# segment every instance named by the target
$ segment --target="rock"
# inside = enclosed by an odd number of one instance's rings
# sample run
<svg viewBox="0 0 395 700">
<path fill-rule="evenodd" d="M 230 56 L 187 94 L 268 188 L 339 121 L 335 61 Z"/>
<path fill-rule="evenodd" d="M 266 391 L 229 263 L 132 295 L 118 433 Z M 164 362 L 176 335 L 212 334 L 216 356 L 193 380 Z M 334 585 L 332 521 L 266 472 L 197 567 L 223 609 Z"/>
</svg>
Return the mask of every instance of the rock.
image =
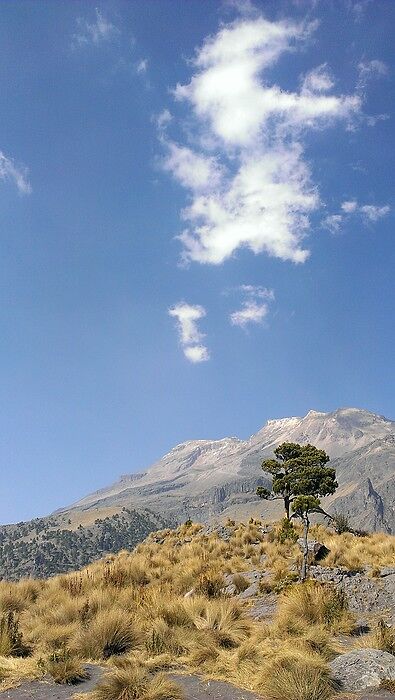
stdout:
<svg viewBox="0 0 395 700">
<path fill-rule="evenodd" d="M 318 541 L 308 541 L 308 551 L 311 556 L 317 561 L 319 561 L 324 558 L 328 554 L 330 550 L 322 543 Z M 304 542 L 302 538 L 298 538 L 297 542 L 302 553 L 304 549 Z"/>
<path fill-rule="evenodd" d="M 244 600 L 256 596 L 259 591 L 259 584 L 258 582 L 254 582 L 246 589 L 240 593 L 238 594 L 237 598 Z"/>
<path fill-rule="evenodd" d="M 267 594 L 254 600 L 252 606 L 248 612 L 249 616 L 256 620 L 262 620 L 269 621 L 273 618 L 277 608 L 277 596 L 274 594 Z"/>
<path fill-rule="evenodd" d="M 200 534 L 208 536 L 214 534 L 215 534 L 226 542 L 228 542 L 234 533 L 233 528 L 218 524 L 210 524 L 212 525 L 207 525 L 200 530 Z"/>
<path fill-rule="evenodd" d="M 184 594 L 184 598 L 188 599 L 189 598 L 193 596 L 195 592 L 195 588 L 191 588 L 189 591 Z"/>
<path fill-rule="evenodd" d="M 395 657 L 388 653 L 380 650 L 367 648 L 352 651 L 337 657 L 329 664 L 333 680 L 338 684 L 340 689 L 349 692 L 362 691 L 371 688 L 379 688 L 382 680 L 391 680 L 395 681 Z"/>
<path fill-rule="evenodd" d="M 345 593 L 351 611 L 357 613 L 379 614 L 395 624 L 395 574 L 391 573 L 388 566 L 388 572 L 377 578 L 368 577 L 365 573 L 358 571 L 350 571 L 342 567 L 333 568 L 317 566 L 310 566 L 310 577 L 323 582 L 330 582 L 335 584 L 337 588 Z"/>
</svg>

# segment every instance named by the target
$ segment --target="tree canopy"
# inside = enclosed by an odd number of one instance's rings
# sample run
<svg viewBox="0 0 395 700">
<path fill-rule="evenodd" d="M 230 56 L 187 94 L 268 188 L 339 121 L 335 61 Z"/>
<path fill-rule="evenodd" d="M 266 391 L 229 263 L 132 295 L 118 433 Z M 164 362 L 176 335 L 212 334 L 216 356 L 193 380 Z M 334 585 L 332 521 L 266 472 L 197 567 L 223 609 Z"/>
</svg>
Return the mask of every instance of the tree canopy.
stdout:
<svg viewBox="0 0 395 700">
<path fill-rule="evenodd" d="M 262 469 L 272 475 L 272 490 L 259 486 L 256 493 L 262 498 L 268 500 L 283 500 L 287 518 L 289 519 L 291 507 L 296 498 L 300 496 L 323 497 L 334 493 L 338 485 L 335 476 L 335 469 L 326 466 L 329 460 L 327 453 L 310 444 L 302 445 L 295 443 L 283 443 L 274 450 L 277 459 L 265 459 L 262 463 Z"/>
</svg>

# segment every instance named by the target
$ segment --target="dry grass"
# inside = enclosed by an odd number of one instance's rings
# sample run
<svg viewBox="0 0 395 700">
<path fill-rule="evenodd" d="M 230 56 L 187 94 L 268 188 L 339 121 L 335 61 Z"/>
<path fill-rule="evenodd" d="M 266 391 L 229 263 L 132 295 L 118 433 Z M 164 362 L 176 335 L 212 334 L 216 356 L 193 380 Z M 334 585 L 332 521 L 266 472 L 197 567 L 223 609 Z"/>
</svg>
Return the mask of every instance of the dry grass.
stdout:
<svg viewBox="0 0 395 700">
<path fill-rule="evenodd" d="M 295 585 L 295 567 L 300 561 L 300 552 L 292 537 L 286 537 L 281 523 L 265 534 L 259 521 L 253 520 L 246 524 L 229 523 L 230 540 L 225 542 L 215 534 L 203 535 L 199 525 L 183 526 L 174 531 L 167 530 L 149 537 L 131 553 L 124 551 L 88 566 L 80 572 L 55 577 L 45 581 L 0 582 L 0 617 L 12 614 L 22 635 L 21 644 L 31 647 L 31 657 L 16 659 L 6 636 L 0 637 L 0 652 L 7 658 L 0 658 L 0 689 L 11 687 L 21 679 L 42 677 L 52 659 L 51 674 L 71 679 L 84 661 L 96 660 L 110 668 L 93 700 L 179 698 L 179 692 L 161 672 L 173 668 L 231 682 L 240 687 L 265 694 L 269 700 L 326 700 L 331 691 L 327 675 L 327 663 L 341 649 L 335 635 L 351 633 L 353 621 L 341 596 L 329 586 L 311 583 Z M 379 534 L 361 538 L 348 534 L 337 535 L 317 524 L 311 534 L 326 544 L 331 551 L 323 564 L 357 568 L 366 563 L 378 569 L 395 561 L 395 538 Z M 249 585 L 242 572 L 253 569 L 271 574 L 265 589 L 278 593 L 278 611 L 270 627 L 248 617 L 248 603 L 224 595 L 224 575 L 230 574 L 238 592 Z M 392 633 L 386 627 L 373 631 L 369 641 L 371 645 L 388 650 L 393 647 Z"/>
<path fill-rule="evenodd" d="M 183 694 L 178 685 L 169 679 L 162 673 L 153 676 L 143 667 L 130 660 L 125 660 L 121 665 L 106 673 L 91 696 L 92 700 L 183 700 Z"/>
<path fill-rule="evenodd" d="M 83 681 L 89 677 L 89 675 L 82 665 L 80 661 L 75 658 L 65 649 L 57 653 L 53 653 L 43 665 L 46 672 L 50 674 L 54 681 L 59 684 L 66 684 L 73 685 Z"/>
<path fill-rule="evenodd" d="M 272 673 L 265 678 L 261 684 L 260 689 L 267 700 L 329 700 L 333 695 L 333 688 L 326 672 L 312 667 L 305 663 L 298 665 L 286 665 L 274 668 Z"/>
</svg>

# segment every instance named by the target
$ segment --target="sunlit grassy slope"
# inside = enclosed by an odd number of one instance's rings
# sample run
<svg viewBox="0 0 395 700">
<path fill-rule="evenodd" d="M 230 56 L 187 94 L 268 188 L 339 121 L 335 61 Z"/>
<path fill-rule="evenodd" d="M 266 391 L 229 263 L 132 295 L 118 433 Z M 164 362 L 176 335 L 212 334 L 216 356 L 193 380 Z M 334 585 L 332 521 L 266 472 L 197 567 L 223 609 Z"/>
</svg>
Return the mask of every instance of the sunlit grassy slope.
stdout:
<svg viewBox="0 0 395 700">
<path fill-rule="evenodd" d="M 302 585 L 295 582 L 300 556 L 298 545 L 291 540 L 281 541 L 279 524 L 267 531 L 258 520 L 252 520 L 247 525 L 230 523 L 227 527 L 228 540 L 224 541 L 215 532 L 207 536 L 200 525 L 188 525 L 155 533 L 132 552 L 123 551 L 95 563 L 80 571 L 44 580 L 26 579 L 16 583 L 0 582 L 0 677 L 2 688 L 8 687 L 26 677 L 39 677 L 48 672 L 62 680 L 72 679 L 82 673 L 81 662 L 88 660 L 108 664 L 112 669 L 105 686 L 97 691 L 97 700 L 116 700 L 119 687 L 125 680 L 159 690 L 152 698 L 178 697 L 176 689 L 170 691 L 165 677 L 159 676 L 152 687 L 151 673 L 177 669 L 227 681 L 262 694 L 271 700 L 289 700 L 284 688 L 292 686 L 295 700 L 325 700 L 332 692 L 327 670 L 327 662 L 344 649 L 344 639 L 353 632 L 354 620 L 341 594 L 333 588 L 312 582 Z M 338 535 L 317 524 L 311 532 L 331 549 L 324 566 L 343 566 L 355 569 L 369 564 L 373 568 L 395 564 L 395 538 L 380 533 L 358 538 L 351 534 Z M 276 598 L 279 604 L 273 620 L 257 621 L 249 615 L 251 600 L 243 601 L 225 592 L 224 576 L 231 575 L 237 591 L 244 589 L 248 583 L 242 573 L 251 570 L 266 572 L 260 591 L 263 601 Z M 388 648 L 393 639 L 382 640 L 377 632 L 375 644 Z M 167 696 L 159 693 L 161 687 L 166 688 Z M 131 697 L 146 697 L 142 692 Z M 350 636 L 350 645 L 358 643 Z"/>
</svg>

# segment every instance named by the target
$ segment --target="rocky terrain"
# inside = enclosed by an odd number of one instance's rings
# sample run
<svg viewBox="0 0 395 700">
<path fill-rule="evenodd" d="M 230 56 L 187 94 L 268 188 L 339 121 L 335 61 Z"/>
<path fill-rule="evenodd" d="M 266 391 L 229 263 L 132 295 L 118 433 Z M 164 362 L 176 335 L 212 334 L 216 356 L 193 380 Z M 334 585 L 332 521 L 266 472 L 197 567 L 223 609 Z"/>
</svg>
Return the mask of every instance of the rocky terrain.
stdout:
<svg viewBox="0 0 395 700">
<path fill-rule="evenodd" d="M 268 521 L 280 517 L 282 505 L 259 500 L 256 495 L 257 485 L 270 486 L 270 478 L 260 468 L 262 458 L 271 455 L 275 446 L 284 441 L 313 444 L 327 451 L 336 470 L 340 488 L 323 503 L 327 511 L 345 513 L 354 528 L 370 531 L 395 532 L 395 422 L 372 412 L 355 408 L 343 408 L 329 413 L 309 411 L 306 416 L 271 420 L 259 431 L 246 440 L 233 437 L 216 440 L 192 440 L 179 444 L 148 469 L 140 473 L 122 476 L 118 481 L 43 519 L 0 528 L 0 576 L 21 575 L 47 575 L 76 568 L 107 552 L 130 546 L 160 525 L 157 518 L 163 523 L 181 523 L 190 518 L 196 522 L 209 522 L 215 519 L 261 517 Z M 123 509 L 135 513 L 131 521 Z"/>
</svg>

